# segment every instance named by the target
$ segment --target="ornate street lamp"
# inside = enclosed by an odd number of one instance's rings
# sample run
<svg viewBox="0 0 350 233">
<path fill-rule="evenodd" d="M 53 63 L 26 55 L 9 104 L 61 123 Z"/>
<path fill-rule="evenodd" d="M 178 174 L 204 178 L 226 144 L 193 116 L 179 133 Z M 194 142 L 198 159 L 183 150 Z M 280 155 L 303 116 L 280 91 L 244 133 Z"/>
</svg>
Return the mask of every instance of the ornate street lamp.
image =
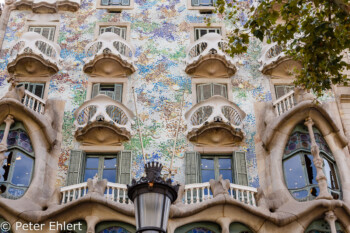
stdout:
<svg viewBox="0 0 350 233">
<path fill-rule="evenodd" d="M 159 162 L 150 162 L 145 165 L 145 169 L 146 177 L 142 177 L 138 182 L 133 178 L 131 186 L 128 185 L 128 198 L 133 201 L 135 208 L 136 228 L 138 233 L 166 233 L 168 219 L 169 217 L 170 206 L 177 198 L 177 193 L 179 185 L 171 186 L 171 179 L 165 180 L 160 177 L 162 166 Z"/>
</svg>

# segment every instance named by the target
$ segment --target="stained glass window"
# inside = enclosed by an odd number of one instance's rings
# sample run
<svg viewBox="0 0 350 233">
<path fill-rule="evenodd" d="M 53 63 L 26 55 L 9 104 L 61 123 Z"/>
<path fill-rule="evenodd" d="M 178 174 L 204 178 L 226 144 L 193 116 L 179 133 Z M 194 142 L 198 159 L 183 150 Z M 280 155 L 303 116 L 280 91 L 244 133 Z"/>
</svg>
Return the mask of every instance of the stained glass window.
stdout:
<svg viewBox="0 0 350 233">
<path fill-rule="evenodd" d="M 121 227 L 115 226 L 117 227 L 110 227 L 103 230 L 98 233 L 131 233 L 125 229 Z"/>
<path fill-rule="evenodd" d="M 30 184 L 32 177 L 33 170 L 34 164 L 34 153 L 33 148 L 31 144 L 30 139 L 23 126 L 20 122 L 16 122 L 10 129 L 7 140 L 8 148 L 5 154 L 6 157 L 0 169 L 0 190 L 1 196 L 11 199 L 17 199 L 23 196 Z M 5 124 L 0 127 L 0 140 L 2 140 L 4 132 Z"/>
<path fill-rule="evenodd" d="M 306 233 L 331 233 L 331 229 L 327 221 L 326 221 L 322 219 L 318 219 L 320 220 L 316 220 L 311 223 L 305 232 Z M 344 229 L 341 224 L 340 224 L 337 220 L 335 224 L 336 226 L 337 233 L 345 233 Z"/>
<path fill-rule="evenodd" d="M 214 232 L 208 229 L 202 227 L 199 227 L 195 228 L 187 232 L 188 233 L 214 233 Z"/>
<path fill-rule="evenodd" d="M 302 201 L 311 200 L 317 197 L 319 193 L 319 188 L 316 179 L 317 172 L 313 161 L 313 157 L 311 153 L 311 140 L 307 128 L 303 125 L 298 125 L 293 131 L 285 148 L 283 160 L 283 165 L 285 181 L 288 188 L 295 199 Z M 340 199 L 340 188 L 337 173 L 335 162 L 330 150 L 321 133 L 315 128 L 313 128 L 316 142 L 320 149 L 320 155 L 324 161 L 324 172 L 327 178 L 328 187 L 329 191 L 335 199 Z"/>
</svg>

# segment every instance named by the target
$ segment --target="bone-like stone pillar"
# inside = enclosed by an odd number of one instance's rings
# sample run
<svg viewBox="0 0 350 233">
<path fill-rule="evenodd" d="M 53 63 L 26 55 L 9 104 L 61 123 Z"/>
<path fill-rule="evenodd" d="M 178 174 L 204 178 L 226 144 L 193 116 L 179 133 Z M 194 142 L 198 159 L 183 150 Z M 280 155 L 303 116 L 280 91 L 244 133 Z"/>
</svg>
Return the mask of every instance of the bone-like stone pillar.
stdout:
<svg viewBox="0 0 350 233">
<path fill-rule="evenodd" d="M 12 115 L 8 115 L 4 121 L 6 125 L 5 128 L 4 134 L 1 142 L 0 143 L 0 165 L 1 167 L 3 163 L 6 158 L 5 153 L 7 150 L 7 140 L 9 132 L 11 126 L 14 122 L 13 117 Z"/>
<path fill-rule="evenodd" d="M 314 133 L 312 127 L 314 124 L 313 120 L 309 117 L 305 119 L 305 123 L 304 124 L 308 127 L 308 131 L 310 136 L 311 142 L 311 152 L 313 156 L 313 161 L 316 168 L 317 175 L 316 178 L 320 190 L 320 194 L 318 195 L 316 199 L 329 199 L 329 200 L 333 199 L 333 198 L 328 191 L 327 184 L 327 179 L 323 171 L 323 159 L 320 157 L 319 152 L 319 148 L 315 140 L 315 138 Z"/>
<path fill-rule="evenodd" d="M 325 219 L 328 223 L 331 229 L 331 233 L 337 233 L 336 228 L 335 222 L 337 219 L 337 218 L 334 213 L 333 211 L 329 211 L 325 213 Z"/>
</svg>

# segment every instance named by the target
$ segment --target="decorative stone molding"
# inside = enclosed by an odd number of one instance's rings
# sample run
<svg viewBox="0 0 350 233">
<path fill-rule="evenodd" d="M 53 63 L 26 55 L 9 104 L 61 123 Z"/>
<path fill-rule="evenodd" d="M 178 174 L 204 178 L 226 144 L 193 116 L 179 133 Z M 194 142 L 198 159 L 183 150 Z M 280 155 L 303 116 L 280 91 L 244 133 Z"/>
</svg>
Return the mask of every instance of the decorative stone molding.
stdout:
<svg viewBox="0 0 350 233">
<path fill-rule="evenodd" d="M 212 179 L 209 181 L 211 190 L 212 190 L 213 195 L 214 199 L 217 195 L 222 194 L 228 194 L 228 190 L 230 189 L 230 181 L 227 179 L 224 180 L 222 177 L 222 175 L 221 174 L 219 180 L 216 180 Z"/>
<path fill-rule="evenodd" d="M 294 76 L 293 75 L 293 70 L 296 68 L 301 68 L 301 67 L 300 63 L 287 56 L 283 50 L 282 46 L 277 44 L 278 43 L 272 43 L 270 44 L 264 44 L 262 50 L 262 55 L 259 61 L 262 65 L 259 69 L 263 74 L 281 77 L 285 78 Z"/>
<path fill-rule="evenodd" d="M 89 179 L 87 180 L 88 194 L 96 193 L 97 194 L 101 196 L 104 196 L 104 191 L 106 190 L 107 186 L 107 181 L 106 179 L 100 180 L 98 178 L 97 174 L 96 174 L 93 179 Z"/>
<path fill-rule="evenodd" d="M 9 131 L 11 126 L 14 122 L 13 117 L 12 115 L 8 115 L 4 121 L 6 125 L 5 128 L 2 140 L 0 143 L 0 164 L 2 165 L 4 161 L 7 157 L 6 155 L 5 157 L 5 153 L 7 150 L 7 142 Z M 0 177 L 1 179 L 1 174 Z"/>
<path fill-rule="evenodd" d="M 223 39 L 222 36 L 216 33 L 208 33 L 190 45 L 187 50 L 186 65 L 185 72 L 196 77 L 230 77 L 236 73 L 237 69 L 234 64 L 235 64 L 234 60 L 230 57 L 226 51 L 229 49 L 229 42 Z"/>
<path fill-rule="evenodd" d="M 105 95 L 99 95 L 94 98 L 83 103 L 74 113 L 75 119 L 74 123 L 76 127 L 75 138 L 85 145 L 101 144 L 108 145 L 121 145 L 121 143 L 129 140 L 134 133 L 131 128 L 131 125 L 134 124 L 133 118 L 135 117 L 134 113 L 121 103 L 112 99 Z"/>
<path fill-rule="evenodd" d="M 333 211 L 329 211 L 325 213 L 325 219 L 328 223 L 329 224 L 331 229 L 331 233 L 337 233 L 335 222 L 337 219 L 337 218 L 334 212 Z"/>
<path fill-rule="evenodd" d="M 85 48 L 86 57 L 84 60 L 85 64 L 83 70 L 87 73 L 93 76 L 104 76 L 113 77 L 126 76 L 131 74 L 135 72 L 134 64 L 134 57 L 135 51 L 134 47 L 125 40 L 116 34 L 111 32 L 105 32 L 98 37 L 96 41 L 88 44 Z"/>
<path fill-rule="evenodd" d="M 236 104 L 221 96 L 214 96 L 195 105 L 185 113 L 185 117 L 187 124 L 187 129 L 186 133 L 188 140 L 198 146 L 210 145 L 211 146 L 231 146 L 242 140 L 244 136 L 243 127 L 243 121 L 246 115 Z"/>
<path fill-rule="evenodd" d="M 60 68 L 60 49 L 59 45 L 49 40 L 37 33 L 33 32 L 26 32 L 17 42 L 11 47 L 9 61 L 7 67 L 9 73 L 13 73 L 19 76 L 50 76 L 58 72 Z"/>
<path fill-rule="evenodd" d="M 15 5 L 17 10 L 25 10 L 29 9 L 33 11 L 35 13 L 56 13 L 59 11 L 69 11 L 73 12 L 77 11 L 80 7 L 81 1 L 79 0 L 16 0 Z"/>
</svg>

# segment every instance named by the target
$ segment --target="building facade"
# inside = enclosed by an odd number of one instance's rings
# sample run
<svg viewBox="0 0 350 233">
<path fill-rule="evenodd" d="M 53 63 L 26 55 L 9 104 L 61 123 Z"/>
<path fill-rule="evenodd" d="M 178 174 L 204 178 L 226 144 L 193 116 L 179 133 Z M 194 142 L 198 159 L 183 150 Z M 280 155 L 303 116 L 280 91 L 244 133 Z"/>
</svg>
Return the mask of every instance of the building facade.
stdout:
<svg viewBox="0 0 350 233">
<path fill-rule="evenodd" d="M 163 165 L 163 175 L 180 184 L 177 201 L 171 206 L 168 228 L 169 233 L 205 232 L 248 233 L 350 233 L 350 162 L 349 155 L 350 123 L 350 87 L 337 86 L 318 99 L 311 93 L 293 86 L 293 70 L 301 65 L 284 54 L 280 46 L 253 40 L 247 53 L 232 58 L 225 52 L 229 46 L 225 35 L 233 28 L 225 17 L 213 13 L 213 2 L 202 0 L 49 0 L 7 0 L 1 12 L 0 35 L 0 165 L 0 232 L 135 232 L 134 205 L 127 198 L 127 185 L 132 179 L 143 176 L 144 161 L 160 161 Z M 242 0 L 242 5 L 248 9 L 251 3 Z M 208 25 L 205 18 L 210 18 L 212 23 Z M 247 16 L 242 11 L 242 21 Z M 79 227 L 71 229 L 67 224 Z M 6 228 L 7 221 L 12 229 Z"/>
</svg>

